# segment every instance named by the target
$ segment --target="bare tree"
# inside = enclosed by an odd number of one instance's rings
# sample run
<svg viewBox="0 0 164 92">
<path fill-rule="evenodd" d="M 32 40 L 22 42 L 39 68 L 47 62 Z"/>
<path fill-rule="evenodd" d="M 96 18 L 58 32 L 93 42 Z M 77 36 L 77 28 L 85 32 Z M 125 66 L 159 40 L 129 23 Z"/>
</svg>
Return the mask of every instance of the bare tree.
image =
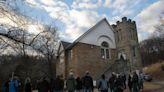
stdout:
<svg viewBox="0 0 164 92">
<path fill-rule="evenodd" d="M 1 2 L 0 3 L 0 17 L 2 18 L 6 18 L 12 23 L 10 24 L 6 24 L 8 23 L 2 24 L 0 24 L 0 42 L 2 43 L 1 46 L 1 50 L 5 50 L 9 48 L 15 51 L 16 54 L 19 55 L 23 56 L 23 58 L 25 62 L 22 62 L 17 66 L 16 71 L 23 72 L 18 70 L 21 70 L 26 71 L 25 73 L 27 76 L 30 71 L 26 69 L 24 69 L 26 65 L 30 65 L 26 63 L 29 62 L 26 56 L 31 55 L 33 51 L 36 54 L 33 56 L 40 56 L 46 59 L 47 64 L 48 62 L 48 67 L 47 67 L 49 72 L 50 73 L 46 74 L 48 72 L 41 71 L 44 72 L 48 77 L 53 78 L 55 74 L 56 76 L 56 68 L 55 64 L 56 58 L 56 49 L 58 41 L 57 30 L 58 29 L 50 27 L 44 26 L 43 28 L 41 27 L 42 32 L 41 30 L 38 34 L 32 34 L 27 31 L 27 26 L 32 24 L 33 22 L 33 21 L 27 17 L 19 13 L 16 9 L 17 8 L 11 8 L 9 4 L 14 2 L 5 2 L 11 0 L 5 0 Z"/>
<path fill-rule="evenodd" d="M 164 12 L 161 12 L 161 15 L 159 17 L 159 24 L 155 26 L 155 30 L 149 38 L 141 42 L 140 43 L 141 54 L 143 63 L 143 65 L 147 65 L 155 63 L 161 61 L 163 61 L 164 60 L 163 56 L 164 58 Z"/>
<path fill-rule="evenodd" d="M 155 37 L 159 37 L 164 38 L 164 11 L 162 11 L 159 17 L 159 24 L 158 24 L 154 26 L 155 28 L 155 30 L 152 34 L 151 38 Z"/>
<path fill-rule="evenodd" d="M 57 53 L 58 39 L 59 41 L 58 35 L 56 30 L 58 30 L 52 27 L 48 27 L 48 26 L 44 28 L 42 33 L 39 34 L 41 35 L 36 36 L 38 37 L 34 36 L 36 37 L 34 41 L 33 39 L 33 44 L 30 45 L 35 49 L 35 50 L 40 52 L 46 59 L 49 65 L 50 71 L 50 77 L 53 78 L 54 76 L 55 70 L 53 74 L 53 71 L 54 69 L 52 67 L 53 60 L 55 63 L 56 59 Z M 55 65 L 53 66 L 54 68 L 55 66 Z"/>
</svg>

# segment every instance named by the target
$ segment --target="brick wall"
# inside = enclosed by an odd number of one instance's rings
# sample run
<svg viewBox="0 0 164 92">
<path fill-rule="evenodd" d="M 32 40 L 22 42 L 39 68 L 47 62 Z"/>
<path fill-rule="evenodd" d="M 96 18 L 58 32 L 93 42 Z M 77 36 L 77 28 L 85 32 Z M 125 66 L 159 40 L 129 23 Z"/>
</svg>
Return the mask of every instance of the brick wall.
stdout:
<svg viewBox="0 0 164 92">
<path fill-rule="evenodd" d="M 72 49 L 72 53 L 73 57 L 71 61 L 69 61 L 69 69 L 68 67 L 69 71 L 71 68 L 72 70 L 75 74 L 77 76 L 84 76 L 86 71 L 89 71 L 91 75 L 92 75 L 95 80 L 98 80 L 96 79 L 100 78 L 101 74 L 103 74 L 107 68 L 109 68 L 111 63 L 114 61 L 115 57 L 115 50 L 113 49 L 111 49 L 111 53 L 112 59 L 110 60 L 105 60 L 101 58 L 101 50 L 99 46 L 92 45 L 83 43 L 77 43 Z"/>
</svg>

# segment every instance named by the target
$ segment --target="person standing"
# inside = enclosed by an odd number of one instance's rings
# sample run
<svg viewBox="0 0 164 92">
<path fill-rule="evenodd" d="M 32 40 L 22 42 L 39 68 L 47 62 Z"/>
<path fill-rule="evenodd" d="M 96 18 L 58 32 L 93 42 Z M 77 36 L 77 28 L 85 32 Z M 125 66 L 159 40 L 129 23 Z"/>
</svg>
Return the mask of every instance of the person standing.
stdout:
<svg viewBox="0 0 164 92">
<path fill-rule="evenodd" d="M 25 87 L 24 91 L 27 92 L 32 92 L 32 86 L 30 78 L 27 78 L 25 81 Z"/>
<path fill-rule="evenodd" d="M 39 79 L 37 80 L 36 89 L 39 91 L 37 92 L 41 92 L 41 81 L 43 80 Z"/>
<path fill-rule="evenodd" d="M 112 92 L 114 92 L 114 84 L 116 80 L 116 76 L 114 72 L 113 72 L 111 77 L 109 78 L 110 90 Z"/>
<path fill-rule="evenodd" d="M 4 87 L 3 92 L 9 92 L 9 81 L 10 83 L 9 79 L 4 83 Z"/>
<path fill-rule="evenodd" d="M 54 82 L 53 87 L 54 85 L 53 90 L 53 92 L 63 92 L 64 88 L 64 80 L 61 79 L 61 76 L 58 75 Z"/>
<path fill-rule="evenodd" d="M 66 87 L 68 91 L 69 92 L 75 92 L 76 86 L 76 81 L 72 72 L 69 74 L 69 77 L 66 82 Z"/>
<path fill-rule="evenodd" d="M 135 92 L 139 92 L 139 82 L 138 84 L 139 81 L 138 76 L 136 72 L 133 73 L 132 82 L 132 91 Z"/>
<path fill-rule="evenodd" d="M 123 79 L 122 81 L 121 75 L 118 75 L 116 80 L 114 84 L 115 85 L 114 92 L 123 92 L 124 89 L 123 84 Z"/>
<path fill-rule="evenodd" d="M 76 86 L 76 92 L 82 92 L 82 81 L 80 77 L 77 77 L 76 80 L 77 85 Z"/>
<path fill-rule="evenodd" d="M 61 83 L 60 81 L 61 85 L 61 92 L 64 92 L 65 81 L 63 77 L 63 74 L 61 74 L 60 77 Z"/>
<path fill-rule="evenodd" d="M 98 85 L 98 89 L 102 92 L 108 92 L 109 84 L 107 80 L 105 79 L 105 75 L 104 74 L 100 77 L 102 77 Z"/>
<path fill-rule="evenodd" d="M 129 74 L 128 79 L 128 83 L 129 91 L 132 92 L 132 78 L 131 74 Z"/>
<path fill-rule="evenodd" d="M 16 92 L 15 80 L 11 79 L 9 83 L 9 92 Z"/>
<path fill-rule="evenodd" d="M 126 89 L 126 75 L 124 74 L 122 74 L 122 79 L 124 88 Z"/>
<path fill-rule="evenodd" d="M 84 92 L 93 92 L 94 87 L 93 84 L 93 80 L 88 71 L 87 71 L 85 76 L 84 76 L 82 80 L 84 89 Z"/>
<path fill-rule="evenodd" d="M 143 87 L 144 80 L 144 76 L 142 72 L 140 70 L 139 77 L 139 90 L 143 90 L 144 86 Z"/>
<path fill-rule="evenodd" d="M 21 83 L 18 77 L 16 76 L 14 76 L 14 80 L 15 84 L 16 92 L 21 92 Z"/>
<path fill-rule="evenodd" d="M 47 78 L 43 78 L 43 79 L 38 85 L 38 92 L 48 92 L 49 90 L 49 84 L 47 80 L 45 79 Z"/>
</svg>

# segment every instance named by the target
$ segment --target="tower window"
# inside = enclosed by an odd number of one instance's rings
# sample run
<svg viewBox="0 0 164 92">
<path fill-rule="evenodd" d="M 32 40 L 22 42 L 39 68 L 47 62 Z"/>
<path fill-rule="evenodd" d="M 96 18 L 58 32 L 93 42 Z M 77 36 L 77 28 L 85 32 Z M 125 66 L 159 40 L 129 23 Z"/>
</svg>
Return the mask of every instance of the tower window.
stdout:
<svg viewBox="0 0 164 92">
<path fill-rule="evenodd" d="M 136 55 L 136 47 L 134 46 L 132 48 L 134 58 Z"/>
<path fill-rule="evenodd" d="M 126 60 L 127 59 L 125 51 L 120 51 L 118 54 L 118 59 L 121 59 Z"/>
<path fill-rule="evenodd" d="M 104 59 L 110 59 L 110 55 L 109 44 L 106 42 L 102 42 L 101 47 L 101 57 Z"/>
<path fill-rule="evenodd" d="M 130 33 L 131 39 L 133 39 L 133 30 L 130 31 L 131 35 Z"/>
</svg>

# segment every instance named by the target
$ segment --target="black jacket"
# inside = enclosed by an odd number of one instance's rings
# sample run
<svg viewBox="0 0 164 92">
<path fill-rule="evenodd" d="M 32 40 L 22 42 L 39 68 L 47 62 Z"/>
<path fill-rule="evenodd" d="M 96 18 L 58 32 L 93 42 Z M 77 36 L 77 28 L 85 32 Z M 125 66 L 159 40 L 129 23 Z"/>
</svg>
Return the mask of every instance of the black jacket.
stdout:
<svg viewBox="0 0 164 92">
<path fill-rule="evenodd" d="M 84 76 L 82 80 L 83 82 L 83 86 L 86 88 L 93 88 L 93 80 L 91 76 L 85 76 L 85 78 Z"/>
<path fill-rule="evenodd" d="M 64 88 L 64 80 L 57 78 L 54 82 L 53 87 L 54 85 L 54 90 L 57 91 L 65 89 Z"/>
<path fill-rule="evenodd" d="M 38 92 L 48 92 L 49 90 L 49 85 L 48 81 L 44 80 L 42 82 L 38 84 Z"/>
</svg>

